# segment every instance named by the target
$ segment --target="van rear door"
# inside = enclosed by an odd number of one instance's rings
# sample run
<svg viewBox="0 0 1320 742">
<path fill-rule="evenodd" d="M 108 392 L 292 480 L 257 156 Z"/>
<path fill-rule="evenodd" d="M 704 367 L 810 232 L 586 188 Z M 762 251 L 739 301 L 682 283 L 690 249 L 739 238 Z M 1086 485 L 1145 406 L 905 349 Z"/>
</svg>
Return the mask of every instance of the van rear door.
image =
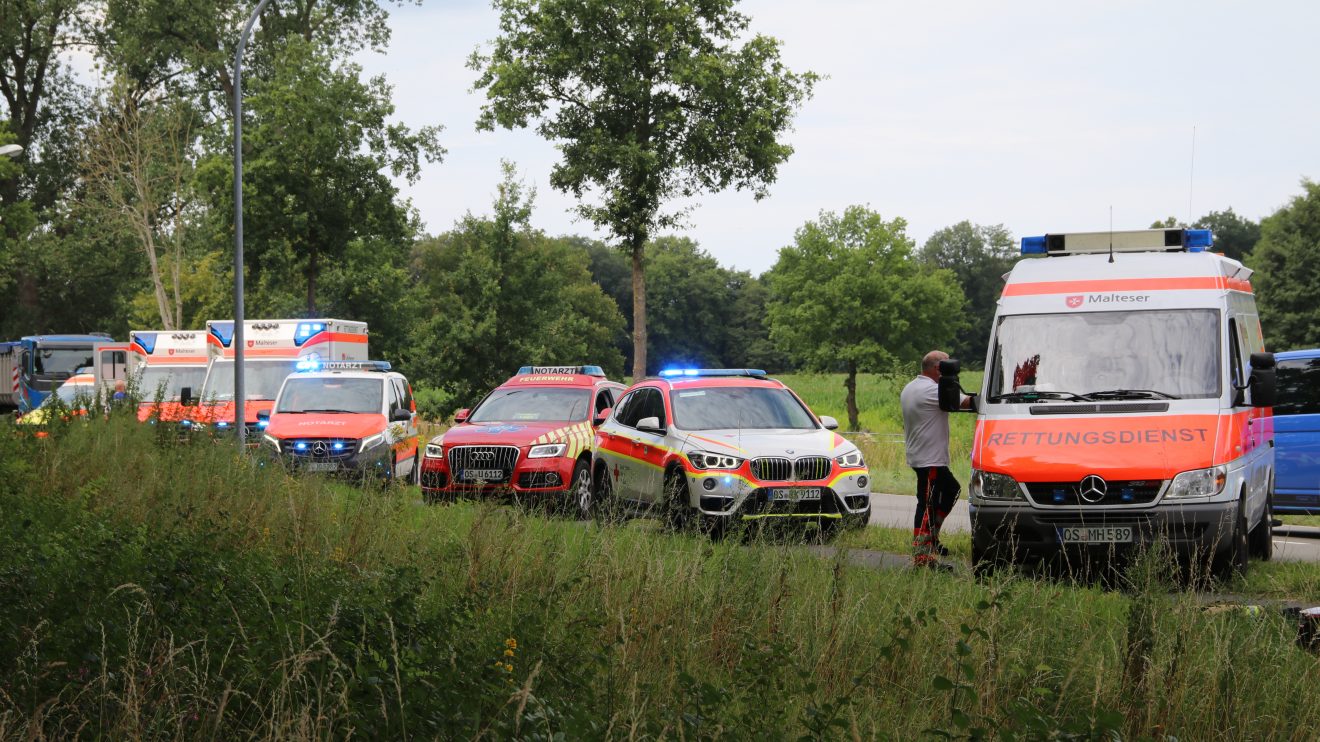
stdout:
<svg viewBox="0 0 1320 742">
<path fill-rule="evenodd" d="M 1312 358 L 1289 359 L 1278 361 L 1278 392 L 1276 405 L 1273 409 L 1276 452 L 1276 478 L 1274 508 L 1280 512 L 1320 512 L 1320 355 Z"/>
</svg>

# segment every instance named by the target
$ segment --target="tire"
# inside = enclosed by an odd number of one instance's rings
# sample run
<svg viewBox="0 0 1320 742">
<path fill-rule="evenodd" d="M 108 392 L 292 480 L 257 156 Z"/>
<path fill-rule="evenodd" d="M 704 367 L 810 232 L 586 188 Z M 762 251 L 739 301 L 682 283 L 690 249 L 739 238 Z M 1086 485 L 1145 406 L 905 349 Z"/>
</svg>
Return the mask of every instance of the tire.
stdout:
<svg viewBox="0 0 1320 742">
<path fill-rule="evenodd" d="M 1248 568 L 1249 552 L 1249 537 L 1246 518 L 1245 498 L 1239 498 L 1237 512 L 1229 544 L 1226 549 L 1217 556 L 1215 574 L 1222 580 L 1229 580 L 1235 577 L 1244 576 Z"/>
<path fill-rule="evenodd" d="M 420 451 L 414 454 L 413 463 L 413 467 L 410 475 L 409 482 L 411 485 L 420 487 L 421 479 L 421 460 Z"/>
<path fill-rule="evenodd" d="M 691 524 L 693 514 L 691 505 L 690 492 L 686 478 L 681 472 L 671 471 L 666 476 L 663 491 L 662 516 L 666 526 L 675 531 L 683 531 Z"/>
<path fill-rule="evenodd" d="M 575 465 L 569 487 L 566 494 L 570 500 L 567 510 L 575 515 L 580 519 L 588 519 L 592 517 L 596 508 L 594 484 L 592 480 L 589 462 L 585 460 L 579 460 Z"/>
<path fill-rule="evenodd" d="M 1272 485 L 1267 495 L 1266 505 L 1260 521 L 1255 528 L 1250 531 L 1249 538 L 1249 553 L 1252 558 L 1267 562 L 1272 560 L 1273 550 L 1272 528 L 1273 512 L 1272 506 L 1273 494 Z"/>
<path fill-rule="evenodd" d="M 620 504 L 614 496 L 613 489 L 613 483 L 608 468 L 600 465 L 597 476 L 592 477 L 593 495 L 592 518 L 601 523 L 613 523 L 621 520 Z"/>
</svg>

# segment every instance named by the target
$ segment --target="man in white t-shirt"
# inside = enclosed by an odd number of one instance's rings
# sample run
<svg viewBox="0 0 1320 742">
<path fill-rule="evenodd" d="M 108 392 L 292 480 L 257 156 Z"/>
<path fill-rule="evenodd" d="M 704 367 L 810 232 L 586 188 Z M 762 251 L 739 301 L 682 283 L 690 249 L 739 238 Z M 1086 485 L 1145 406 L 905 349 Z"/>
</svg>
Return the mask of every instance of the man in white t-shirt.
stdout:
<svg viewBox="0 0 1320 742">
<path fill-rule="evenodd" d="M 949 428 L 948 413 L 940 409 L 938 399 L 939 362 L 948 358 L 948 353 L 936 350 L 926 354 L 922 361 L 921 373 L 904 387 L 900 397 L 905 437 L 907 462 L 917 476 L 917 505 L 914 523 L 914 563 L 921 567 L 938 564 L 938 557 L 947 555 L 947 551 L 939 542 L 939 531 L 961 490 L 960 485 L 949 470 Z M 965 408 L 970 400 L 964 396 L 962 403 Z"/>
</svg>

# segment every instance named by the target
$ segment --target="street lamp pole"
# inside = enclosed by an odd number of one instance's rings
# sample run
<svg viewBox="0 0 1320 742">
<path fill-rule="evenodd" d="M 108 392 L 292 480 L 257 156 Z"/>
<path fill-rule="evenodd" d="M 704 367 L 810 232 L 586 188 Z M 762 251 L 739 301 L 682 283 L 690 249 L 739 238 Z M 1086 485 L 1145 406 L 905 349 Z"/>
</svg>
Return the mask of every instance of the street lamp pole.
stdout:
<svg viewBox="0 0 1320 742">
<path fill-rule="evenodd" d="M 235 273 L 234 300 L 235 305 L 233 341 L 234 351 L 234 371 L 235 429 L 240 451 L 245 450 L 246 440 L 244 372 L 244 325 L 245 321 L 244 304 L 243 205 L 242 119 L 243 107 L 242 80 L 242 60 L 247 41 L 256 22 L 270 0 L 260 0 L 244 26 L 237 46 L 234 61 L 234 135 Z"/>
</svg>

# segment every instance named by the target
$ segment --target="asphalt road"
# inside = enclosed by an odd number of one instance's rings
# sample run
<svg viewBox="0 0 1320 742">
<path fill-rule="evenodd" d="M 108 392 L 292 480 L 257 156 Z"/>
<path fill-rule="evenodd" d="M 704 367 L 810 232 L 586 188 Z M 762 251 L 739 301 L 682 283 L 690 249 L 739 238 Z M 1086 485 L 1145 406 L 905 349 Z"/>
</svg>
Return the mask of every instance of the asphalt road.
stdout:
<svg viewBox="0 0 1320 742">
<path fill-rule="evenodd" d="M 1293 527 L 1275 528 L 1274 545 L 1274 559 L 1280 561 L 1320 562 L 1320 529 Z M 872 493 L 872 509 L 869 525 L 897 528 L 911 528 L 915 511 L 915 497 L 909 496 Z M 971 530 L 966 498 L 959 499 L 943 527 L 945 532 L 966 532 Z"/>
</svg>

